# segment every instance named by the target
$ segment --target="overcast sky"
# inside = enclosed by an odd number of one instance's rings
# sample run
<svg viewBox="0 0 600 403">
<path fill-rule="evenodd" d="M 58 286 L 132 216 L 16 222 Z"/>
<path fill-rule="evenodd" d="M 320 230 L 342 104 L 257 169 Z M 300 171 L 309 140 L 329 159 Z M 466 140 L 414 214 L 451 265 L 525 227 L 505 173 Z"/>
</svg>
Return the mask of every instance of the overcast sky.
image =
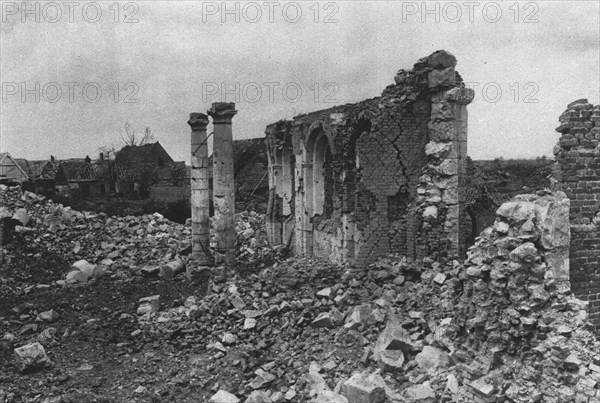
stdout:
<svg viewBox="0 0 600 403">
<path fill-rule="evenodd" d="M 599 1 L 469 2 L 426 2 L 397 1 L 311 2 L 227 2 L 228 14 L 220 2 L 182 1 L 85 2 L 27 2 L 28 13 L 23 13 L 22 2 L 2 2 L 0 53 L 0 79 L 2 83 L 0 151 L 8 151 L 15 157 L 35 159 L 96 156 L 100 147 L 118 143 L 126 121 L 141 134 L 147 126 L 175 160 L 189 161 L 189 112 L 205 112 L 213 101 L 236 102 L 239 113 L 234 119 L 234 138 L 263 137 L 266 124 L 302 113 L 379 96 L 399 69 L 410 69 L 417 59 L 443 48 L 458 58 L 457 70 L 475 90 L 475 100 L 469 107 L 469 154 L 475 159 L 551 156 L 557 136 L 558 117 L 569 102 L 583 97 L 599 104 L 600 50 Z"/>
</svg>

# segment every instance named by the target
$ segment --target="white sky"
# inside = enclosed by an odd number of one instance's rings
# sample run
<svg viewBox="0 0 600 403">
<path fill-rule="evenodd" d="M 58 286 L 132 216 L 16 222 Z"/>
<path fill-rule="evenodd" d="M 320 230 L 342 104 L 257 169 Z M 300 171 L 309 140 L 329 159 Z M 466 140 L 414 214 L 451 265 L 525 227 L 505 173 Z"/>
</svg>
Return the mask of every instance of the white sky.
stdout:
<svg viewBox="0 0 600 403">
<path fill-rule="evenodd" d="M 410 69 L 417 59 L 443 48 L 458 58 L 457 69 L 467 83 L 477 83 L 475 100 L 469 107 L 469 154 L 476 159 L 550 156 L 558 137 L 558 118 L 569 102 L 583 97 L 598 105 L 600 96 L 600 2 L 594 1 L 467 2 L 358 1 L 312 2 L 228 2 L 226 7 L 239 13 L 223 14 L 223 2 L 181 1 L 138 1 L 116 3 L 112 1 L 53 3 L 28 1 L 26 6 L 40 14 L 22 14 L 22 2 L 1 1 L 0 76 L 2 95 L 0 102 L 0 151 L 9 151 L 13 156 L 34 159 L 96 156 L 100 146 L 120 143 L 119 133 L 127 121 L 141 134 L 147 125 L 175 160 L 189 160 L 189 112 L 205 112 L 213 101 L 237 102 L 238 115 L 234 119 L 234 138 L 263 137 L 266 124 L 302 113 L 379 96 L 386 85 L 391 84 L 397 69 Z M 94 104 L 96 85 L 103 93 Z M 124 103 L 126 94 L 136 91 L 129 99 L 138 102 Z M 35 98 L 35 84 L 39 82 L 39 103 Z M 232 91 L 226 95 L 219 87 L 223 84 Z M 98 22 L 92 22 L 98 9 L 102 12 Z M 115 103 L 115 82 L 121 90 Z M 69 100 L 69 86 L 73 86 L 73 98 Z M 21 92 L 23 83 L 32 93 Z M 81 90 L 87 88 L 87 99 Z"/>
</svg>

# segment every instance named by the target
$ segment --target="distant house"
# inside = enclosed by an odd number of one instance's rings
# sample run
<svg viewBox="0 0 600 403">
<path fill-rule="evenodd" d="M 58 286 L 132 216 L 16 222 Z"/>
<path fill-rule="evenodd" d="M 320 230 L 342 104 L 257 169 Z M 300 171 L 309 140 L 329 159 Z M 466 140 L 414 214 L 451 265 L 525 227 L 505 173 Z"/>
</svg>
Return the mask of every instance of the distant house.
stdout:
<svg viewBox="0 0 600 403">
<path fill-rule="evenodd" d="M 55 186 L 63 193 L 77 193 L 83 196 L 94 196 L 110 194 L 114 191 L 114 183 L 111 172 L 110 162 L 102 158 L 92 161 L 89 156 L 84 159 L 71 159 L 61 161 L 58 168 L 55 179 Z"/>
<path fill-rule="evenodd" d="M 190 197 L 190 178 L 184 161 L 179 162 L 171 162 L 155 168 L 154 175 L 154 180 L 152 185 L 149 190 L 149 199 L 158 200 L 166 202 L 172 202 L 180 200 L 188 200 Z"/>
<path fill-rule="evenodd" d="M 115 172 L 115 188 L 118 193 L 130 195 L 138 195 L 142 197 L 146 197 L 150 196 L 151 187 L 160 182 L 169 181 L 169 173 L 173 172 L 177 172 L 177 168 L 173 168 L 173 164 L 176 164 L 171 157 L 158 141 L 157 142 L 138 146 L 125 146 L 116 153 L 114 166 Z M 177 180 L 174 177 L 172 182 Z M 185 167 L 185 163 L 180 163 Z M 185 171 L 182 176 L 185 177 Z"/>
<path fill-rule="evenodd" d="M 0 183 L 15 184 L 21 184 L 28 181 L 29 177 L 27 173 L 8 152 L 3 152 L 5 153 L 0 153 Z"/>
<path fill-rule="evenodd" d="M 171 157 L 158 141 L 157 142 L 138 146 L 131 146 L 129 145 L 124 147 L 116 153 L 115 160 L 116 163 L 123 166 L 127 166 L 143 164 L 153 164 L 159 166 L 174 162 Z"/>
<path fill-rule="evenodd" d="M 55 186 L 55 179 L 59 164 L 52 155 L 49 160 L 37 160 L 15 159 L 21 167 L 29 175 L 29 181 L 26 186 L 36 193 L 51 193 L 57 190 Z"/>
</svg>

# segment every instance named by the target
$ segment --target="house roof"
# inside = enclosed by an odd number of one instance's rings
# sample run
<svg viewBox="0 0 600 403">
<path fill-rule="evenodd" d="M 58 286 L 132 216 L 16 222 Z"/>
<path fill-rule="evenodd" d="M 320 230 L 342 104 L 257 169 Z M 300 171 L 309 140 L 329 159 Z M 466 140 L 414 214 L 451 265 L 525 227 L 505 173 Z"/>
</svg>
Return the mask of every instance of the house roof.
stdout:
<svg viewBox="0 0 600 403">
<path fill-rule="evenodd" d="M 173 160 L 159 142 L 146 144 L 139 146 L 137 145 L 133 146 L 129 145 L 125 146 L 118 151 L 115 158 L 117 162 L 134 165 L 144 163 L 157 163 L 156 159 L 166 157 L 163 162 L 166 163 L 173 162 Z"/>
<path fill-rule="evenodd" d="M 0 177 L 4 178 L 13 179 L 18 179 L 25 180 L 29 179 L 29 175 L 27 173 L 16 161 L 8 152 L 0 153 Z"/>
<path fill-rule="evenodd" d="M 35 180 L 51 180 L 55 179 L 58 168 L 59 163 L 47 160 L 37 160 L 15 159 L 16 161 L 23 170 L 26 171 L 30 179 Z"/>
<path fill-rule="evenodd" d="M 77 182 L 82 181 L 94 181 L 111 177 L 108 163 L 96 162 L 98 163 L 88 163 L 83 160 L 71 159 L 73 160 L 62 161 L 60 162 L 59 169 L 62 173 L 67 181 Z"/>
</svg>

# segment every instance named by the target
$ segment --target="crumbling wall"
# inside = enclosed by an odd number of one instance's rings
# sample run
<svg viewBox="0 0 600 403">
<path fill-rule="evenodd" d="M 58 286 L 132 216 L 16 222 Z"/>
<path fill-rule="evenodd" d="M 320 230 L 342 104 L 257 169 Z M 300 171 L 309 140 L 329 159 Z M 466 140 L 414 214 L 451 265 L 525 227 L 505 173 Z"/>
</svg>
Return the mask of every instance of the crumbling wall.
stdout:
<svg viewBox="0 0 600 403">
<path fill-rule="evenodd" d="M 399 70 L 394 83 L 384 90 L 381 97 L 298 116 L 290 121 L 281 121 L 268 126 L 266 132 L 269 155 L 270 202 L 268 215 L 269 238 L 273 244 L 289 244 L 295 253 L 325 257 L 333 261 L 365 265 L 388 253 L 399 252 L 412 257 L 424 257 L 434 252 L 436 258 L 453 257 L 460 253 L 458 226 L 462 212 L 459 194 L 466 155 L 466 106 L 473 98 L 473 91 L 465 88 L 459 75 L 455 72 L 456 58 L 445 51 L 439 51 L 418 61 L 410 71 Z M 293 174 L 285 172 L 287 154 L 294 157 L 295 167 Z"/>
<path fill-rule="evenodd" d="M 560 125 L 556 130 L 562 134 L 554 151 L 559 167 L 557 186 L 564 191 L 571 201 L 570 219 L 571 227 L 570 266 L 570 279 L 573 292 L 580 298 L 590 302 L 590 320 L 596 327 L 600 326 L 600 219 L 600 137 L 600 105 L 593 106 L 584 98 L 568 104 L 566 111 L 559 117 Z"/>
</svg>

